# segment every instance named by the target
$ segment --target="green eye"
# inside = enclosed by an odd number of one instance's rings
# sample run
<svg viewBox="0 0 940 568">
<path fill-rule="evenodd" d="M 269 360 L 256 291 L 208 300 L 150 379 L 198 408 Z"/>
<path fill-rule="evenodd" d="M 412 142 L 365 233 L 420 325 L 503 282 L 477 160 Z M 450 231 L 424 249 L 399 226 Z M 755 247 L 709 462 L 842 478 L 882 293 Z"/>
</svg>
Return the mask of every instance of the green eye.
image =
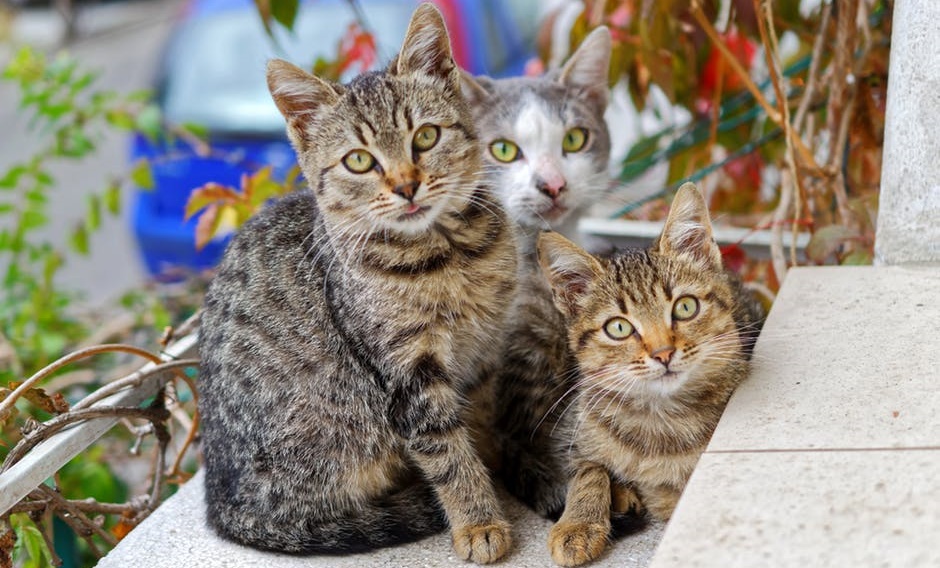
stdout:
<svg viewBox="0 0 940 568">
<path fill-rule="evenodd" d="M 417 130 L 414 136 L 412 145 L 414 150 L 421 152 L 426 151 L 434 147 L 438 142 L 440 134 L 440 130 L 438 126 L 432 125 L 424 125 Z"/>
<path fill-rule="evenodd" d="M 677 320 L 687 320 L 697 316 L 699 309 L 699 302 L 694 296 L 683 296 L 678 299 L 673 306 L 672 315 Z"/>
<path fill-rule="evenodd" d="M 497 140 L 490 144 L 489 148 L 492 155 L 498 161 L 506 163 L 512 162 L 519 158 L 520 151 L 518 146 L 513 142 L 506 140 Z"/>
<path fill-rule="evenodd" d="M 588 133 L 586 129 L 580 127 L 576 127 L 567 131 L 563 140 L 563 151 L 571 153 L 578 152 L 584 148 L 588 138 Z"/>
<path fill-rule="evenodd" d="M 342 161 L 344 165 L 350 172 L 358 174 L 366 173 L 374 168 L 376 163 L 374 158 L 369 152 L 359 149 L 351 151 L 344 157 Z"/>
<path fill-rule="evenodd" d="M 604 330 L 607 335 L 613 339 L 618 340 L 624 339 L 633 334 L 634 328 L 630 322 L 623 318 L 619 317 L 615 317 L 607 321 L 604 325 Z"/>
</svg>

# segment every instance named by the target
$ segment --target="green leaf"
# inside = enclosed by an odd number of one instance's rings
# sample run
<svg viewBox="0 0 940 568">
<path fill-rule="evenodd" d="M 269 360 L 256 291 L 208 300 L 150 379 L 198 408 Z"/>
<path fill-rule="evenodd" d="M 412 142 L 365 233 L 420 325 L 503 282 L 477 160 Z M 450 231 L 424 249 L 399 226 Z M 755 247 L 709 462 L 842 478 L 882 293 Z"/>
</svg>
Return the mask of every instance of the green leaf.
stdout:
<svg viewBox="0 0 940 568">
<path fill-rule="evenodd" d="M 112 181 L 105 190 L 103 194 L 105 207 L 111 215 L 118 215 L 121 210 L 121 190 L 120 185 L 117 181 Z"/>
<path fill-rule="evenodd" d="M 89 237 L 87 229 L 84 225 L 78 225 L 72 233 L 70 240 L 70 243 L 73 249 L 79 254 L 87 256 L 89 253 Z"/>
<path fill-rule="evenodd" d="M 100 227 L 101 221 L 101 212 L 102 206 L 100 197 L 93 194 L 88 196 L 87 201 L 87 209 L 85 221 L 85 226 L 89 232 L 94 232 Z"/>
<path fill-rule="evenodd" d="M 851 253 L 841 260 L 841 265 L 871 265 L 873 261 L 873 257 L 871 252 L 866 250 L 859 250 Z"/>
<path fill-rule="evenodd" d="M 150 162 L 145 159 L 139 159 L 134 165 L 130 175 L 132 182 L 137 186 L 145 190 L 152 190 L 155 185 Z"/>
<path fill-rule="evenodd" d="M 15 530 L 17 538 L 17 542 L 15 548 L 19 551 L 14 553 L 15 557 L 23 558 L 25 553 L 25 557 L 22 568 L 42 568 L 52 565 L 52 557 L 44 538 L 38 528 L 30 523 L 22 522 L 16 524 Z"/>
<path fill-rule="evenodd" d="M 22 213 L 21 222 L 21 227 L 24 232 L 45 226 L 48 220 L 44 214 L 38 211 L 32 210 L 27 210 Z"/>
<path fill-rule="evenodd" d="M 287 29 L 292 31 L 298 11 L 299 4 L 299 0 L 270 0 L 271 14 L 275 20 Z"/>
<path fill-rule="evenodd" d="M 11 189 L 16 187 L 22 175 L 28 171 L 27 165 L 16 165 L 9 169 L 0 180 L 0 188 Z"/>
<path fill-rule="evenodd" d="M 148 105 L 141 110 L 136 119 L 136 128 L 148 138 L 151 142 L 155 142 L 159 139 L 162 128 L 162 119 L 160 111 L 158 107 L 154 105 Z"/>
<path fill-rule="evenodd" d="M 122 130 L 131 131 L 135 129 L 137 125 L 134 117 L 128 111 L 121 109 L 111 109 L 105 113 L 105 118 L 108 123 Z"/>
</svg>

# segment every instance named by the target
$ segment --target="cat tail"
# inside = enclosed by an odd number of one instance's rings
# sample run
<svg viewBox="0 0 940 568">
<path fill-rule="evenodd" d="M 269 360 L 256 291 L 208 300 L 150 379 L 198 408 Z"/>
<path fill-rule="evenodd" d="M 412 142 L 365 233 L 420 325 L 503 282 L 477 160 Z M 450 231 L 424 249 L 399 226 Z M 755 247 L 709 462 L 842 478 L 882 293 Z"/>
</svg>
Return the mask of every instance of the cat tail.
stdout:
<svg viewBox="0 0 940 568">
<path fill-rule="evenodd" d="M 509 438 L 502 440 L 502 453 L 499 474 L 504 485 L 509 492 L 538 514 L 546 518 L 557 520 L 564 510 L 567 487 L 567 478 L 560 462 L 548 450 L 536 453 L 530 450 L 533 441 L 526 440 L 525 444 Z"/>
<path fill-rule="evenodd" d="M 294 525 L 282 521 L 276 524 L 271 520 L 262 527 L 256 525 L 249 531 L 225 535 L 237 541 L 261 549 L 299 555 L 309 554 L 338 555 L 361 553 L 381 548 L 413 542 L 445 530 L 448 526 L 444 512 L 429 484 L 415 484 L 366 504 L 358 509 L 355 515 L 331 519 L 310 519 Z M 217 530 L 224 528 L 217 525 Z"/>
</svg>

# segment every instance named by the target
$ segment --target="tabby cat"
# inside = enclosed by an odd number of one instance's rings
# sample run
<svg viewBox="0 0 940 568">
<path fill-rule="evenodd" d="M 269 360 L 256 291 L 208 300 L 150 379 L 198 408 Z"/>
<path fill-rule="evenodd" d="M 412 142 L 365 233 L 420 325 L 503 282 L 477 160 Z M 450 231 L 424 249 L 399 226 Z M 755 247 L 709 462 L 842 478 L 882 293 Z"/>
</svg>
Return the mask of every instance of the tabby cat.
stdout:
<svg viewBox="0 0 940 568">
<path fill-rule="evenodd" d="M 611 45 L 609 30 L 600 27 L 588 35 L 563 68 L 545 76 L 498 79 L 464 77 L 464 91 L 470 101 L 481 135 L 487 173 L 501 201 L 518 228 L 520 252 L 520 279 L 505 352 L 496 380 L 496 429 L 502 450 L 496 461 L 503 482 L 511 492 L 541 514 L 558 518 L 563 506 L 567 479 L 561 463 L 551 450 L 550 441 L 557 414 L 553 404 L 571 385 L 564 371 L 568 368 L 564 321 L 552 302 L 551 293 L 534 254 L 537 235 L 547 227 L 573 235 L 579 213 L 601 196 L 610 182 L 606 171 L 611 146 L 604 116 L 608 98 L 608 73 Z"/>
<path fill-rule="evenodd" d="M 511 536 L 487 470 L 474 449 L 464 413 L 484 365 L 491 365 L 515 287 L 516 255 L 512 225 L 482 179 L 479 143 L 440 12 L 426 3 L 415 11 L 401 51 L 384 72 L 365 74 L 344 85 L 325 82 L 282 60 L 268 63 L 268 83 L 310 187 L 271 204 L 239 231 L 228 248 L 206 298 L 200 349 L 203 365 L 201 392 L 208 520 L 222 536 L 258 548 L 297 553 L 350 553 L 410 541 L 450 527 L 457 555 L 483 564 L 499 559 L 510 549 Z"/>
<path fill-rule="evenodd" d="M 594 559 L 604 550 L 610 530 L 611 511 L 646 510 L 658 519 L 668 519 L 733 390 L 747 376 L 751 352 L 763 320 L 762 307 L 733 274 L 723 269 L 721 254 L 713 239 L 706 203 L 694 184 L 685 184 L 677 193 L 662 233 L 649 251 L 627 251 L 605 259 L 592 256 L 557 234 L 545 233 L 538 242 L 540 262 L 553 290 L 556 305 L 568 321 L 568 343 L 579 370 L 574 411 L 569 414 L 560 450 L 569 458 L 571 476 L 564 513 L 549 533 L 549 547 L 556 563 L 570 567 Z"/>
</svg>

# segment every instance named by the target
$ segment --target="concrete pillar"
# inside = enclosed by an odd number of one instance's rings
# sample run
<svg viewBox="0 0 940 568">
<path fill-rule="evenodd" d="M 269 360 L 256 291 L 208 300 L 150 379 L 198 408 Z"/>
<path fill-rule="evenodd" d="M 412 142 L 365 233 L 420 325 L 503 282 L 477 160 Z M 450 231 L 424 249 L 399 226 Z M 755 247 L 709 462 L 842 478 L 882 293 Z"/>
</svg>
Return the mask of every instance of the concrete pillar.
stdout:
<svg viewBox="0 0 940 568">
<path fill-rule="evenodd" d="M 875 264 L 940 264 L 940 0 L 896 0 L 894 4 L 893 26 L 887 95 L 886 120 L 880 200 L 875 247 Z"/>
</svg>

